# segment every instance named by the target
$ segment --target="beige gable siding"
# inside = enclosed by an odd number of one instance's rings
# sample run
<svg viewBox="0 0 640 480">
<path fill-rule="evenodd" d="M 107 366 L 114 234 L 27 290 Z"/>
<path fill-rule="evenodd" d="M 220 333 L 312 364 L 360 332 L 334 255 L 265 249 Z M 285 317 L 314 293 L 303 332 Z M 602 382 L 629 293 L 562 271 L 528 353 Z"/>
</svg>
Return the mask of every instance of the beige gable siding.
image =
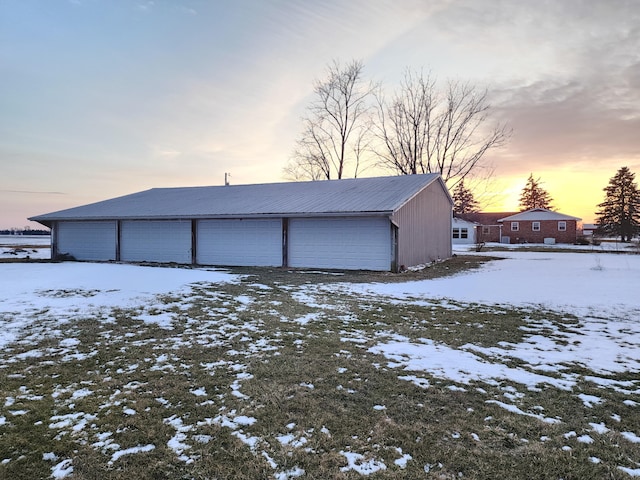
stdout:
<svg viewBox="0 0 640 480">
<path fill-rule="evenodd" d="M 399 227 L 398 240 L 398 256 L 397 265 L 406 267 L 428 263 L 437 259 L 443 259 L 451 257 L 452 251 L 451 239 L 452 223 L 452 205 L 449 197 L 439 182 L 434 182 L 408 202 L 395 213 L 392 219 Z"/>
</svg>

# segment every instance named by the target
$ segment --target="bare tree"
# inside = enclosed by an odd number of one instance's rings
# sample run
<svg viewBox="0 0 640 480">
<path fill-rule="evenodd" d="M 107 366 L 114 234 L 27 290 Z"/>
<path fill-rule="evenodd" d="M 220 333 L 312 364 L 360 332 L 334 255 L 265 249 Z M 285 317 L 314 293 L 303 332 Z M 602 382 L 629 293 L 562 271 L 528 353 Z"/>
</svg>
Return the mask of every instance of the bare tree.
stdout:
<svg viewBox="0 0 640 480">
<path fill-rule="evenodd" d="M 438 92 L 435 81 L 431 76 L 413 72 L 407 69 L 396 94 L 387 102 L 381 94 L 377 95 L 378 113 L 375 134 L 379 141 L 376 153 L 382 166 L 393 169 L 400 174 L 439 173 L 450 188 L 481 167 L 484 154 L 490 149 L 502 146 L 512 134 L 503 124 L 487 128 L 490 109 L 487 90 L 479 91 L 467 82 L 449 81 L 443 95 Z"/>
<path fill-rule="evenodd" d="M 303 119 L 303 130 L 297 142 L 293 157 L 285 169 L 285 175 L 295 179 L 340 179 L 347 176 L 357 177 L 366 147 L 366 135 L 369 129 L 369 98 L 374 88 L 373 84 L 364 82 L 362 77 L 363 62 L 354 60 L 343 66 L 336 60 L 328 67 L 326 79 L 314 83 L 315 98 L 307 109 L 307 114 Z"/>
</svg>

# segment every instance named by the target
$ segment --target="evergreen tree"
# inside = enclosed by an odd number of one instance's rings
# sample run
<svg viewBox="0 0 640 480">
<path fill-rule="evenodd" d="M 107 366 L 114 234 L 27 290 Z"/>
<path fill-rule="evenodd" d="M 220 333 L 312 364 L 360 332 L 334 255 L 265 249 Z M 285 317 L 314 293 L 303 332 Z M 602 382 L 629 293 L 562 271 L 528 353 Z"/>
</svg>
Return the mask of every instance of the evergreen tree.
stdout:
<svg viewBox="0 0 640 480">
<path fill-rule="evenodd" d="M 479 211 L 479 205 L 471 191 L 464 186 L 464 179 L 458 183 L 453 192 L 454 212 L 457 214 L 473 213 Z"/>
<path fill-rule="evenodd" d="M 606 194 L 605 201 L 597 206 L 601 208 L 597 213 L 597 232 L 600 234 L 620 236 L 622 241 L 629 241 L 635 233 L 640 232 L 640 192 L 634 179 L 635 174 L 630 171 L 628 167 L 621 167 L 614 177 L 610 179 L 608 186 L 603 189 Z"/>
<path fill-rule="evenodd" d="M 539 208 L 551 210 L 552 208 L 552 199 L 550 195 L 541 185 L 540 178 L 534 179 L 533 174 L 530 174 L 526 184 L 522 191 L 519 201 L 519 205 L 522 212 L 530 209 Z"/>
</svg>

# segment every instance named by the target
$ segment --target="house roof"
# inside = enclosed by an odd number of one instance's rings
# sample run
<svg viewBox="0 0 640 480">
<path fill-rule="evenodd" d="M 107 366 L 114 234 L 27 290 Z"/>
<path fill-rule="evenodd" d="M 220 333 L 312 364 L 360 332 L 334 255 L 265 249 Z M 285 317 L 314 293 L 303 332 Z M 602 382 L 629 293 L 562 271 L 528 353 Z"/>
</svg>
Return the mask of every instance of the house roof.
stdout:
<svg viewBox="0 0 640 480">
<path fill-rule="evenodd" d="M 513 215 L 518 212 L 475 212 L 473 213 L 459 214 L 458 217 L 468 221 L 476 223 L 482 225 L 497 225 L 499 220 L 500 219 L 507 216 Z"/>
<path fill-rule="evenodd" d="M 454 216 L 452 220 L 454 225 L 456 224 L 473 225 L 478 225 L 477 223 L 466 219 L 459 216 Z"/>
<path fill-rule="evenodd" d="M 207 218 L 287 215 L 316 216 L 327 214 L 359 215 L 366 214 L 392 214 L 421 191 L 433 183 L 439 183 L 451 200 L 443 181 L 438 174 L 421 174 L 415 175 L 319 181 L 245 185 L 168 188 L 156 188 L 91 204 L 31 217 L 30 219 L 47 225 L 56 220 L 154 219 Z"/>
<path fill-rule="evenodd" d="M 582 219 L 545 209 L 538 208 L 536 209 L 532 209 L 519 213 L 499 219 L 498 222 L 509 221 L 529 221 L 562 220 L 573 220 L 578 221 Z"/>
</svg>

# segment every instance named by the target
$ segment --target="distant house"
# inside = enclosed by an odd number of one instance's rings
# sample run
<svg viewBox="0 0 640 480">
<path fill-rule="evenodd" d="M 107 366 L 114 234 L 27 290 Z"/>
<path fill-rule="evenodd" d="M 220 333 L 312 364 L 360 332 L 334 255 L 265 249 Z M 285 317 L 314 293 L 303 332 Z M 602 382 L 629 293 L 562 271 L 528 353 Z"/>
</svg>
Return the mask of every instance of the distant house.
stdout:
<svg viewBox="0 0 640 480">
<path fill-rule="evenodd" d="M 476 223 L 476 242 L 521 243 L 575 243 L 577 238 L 579 218 L 544 209 L 533 209 L 523 212 L 483 212 L 458 215 L 465 220 Z"/>
<path fill-rule="evenodd" d="M 498 220 L 503 226 L 502 231 L 502 243 L 567 243 L 572 244 L 576 242 L 578 229 L 577 224 L 582 219 L 545 209 L 532 209 L 526 211 L 505 217 Z"/>
<path fill-rule="evenodd" d="M 582 232 L 582 236 L 583 235 L 587 237 L 592 237 L 597 229 L 597 225 L 595 224 L 583 224 Z"/>
<path fill-rule="evenodd" d="M 393 271 L 451 256 L 452 200 L 441 177 L 436 174 L 250 185 L 174 188 L 159 188 L 30 218 L 52 229 L 52 255 L 69 254 L 78 260 L 130 262 L 148 262 L 232 266 L 272 266 Z"/>
<path fill-rule="evenodd" d="M 475 222 L 469 221 L 459 217 L 454 216 L 452 223 L 452 244 L 472 244 L 476 243 L 476 229 L 477 225 Z"/>
<path fill-rule="evenodd" d="M 518 212 L 476 212 L 472 213 L 458 215 L 458 217 L 467 221 L 475 224 L 475 238 L 478 243 L 482 243 L 491 242 L 498 243 L 502 241 L 502 224 L 497 220 L 514 214 Z"/>
</svg>

